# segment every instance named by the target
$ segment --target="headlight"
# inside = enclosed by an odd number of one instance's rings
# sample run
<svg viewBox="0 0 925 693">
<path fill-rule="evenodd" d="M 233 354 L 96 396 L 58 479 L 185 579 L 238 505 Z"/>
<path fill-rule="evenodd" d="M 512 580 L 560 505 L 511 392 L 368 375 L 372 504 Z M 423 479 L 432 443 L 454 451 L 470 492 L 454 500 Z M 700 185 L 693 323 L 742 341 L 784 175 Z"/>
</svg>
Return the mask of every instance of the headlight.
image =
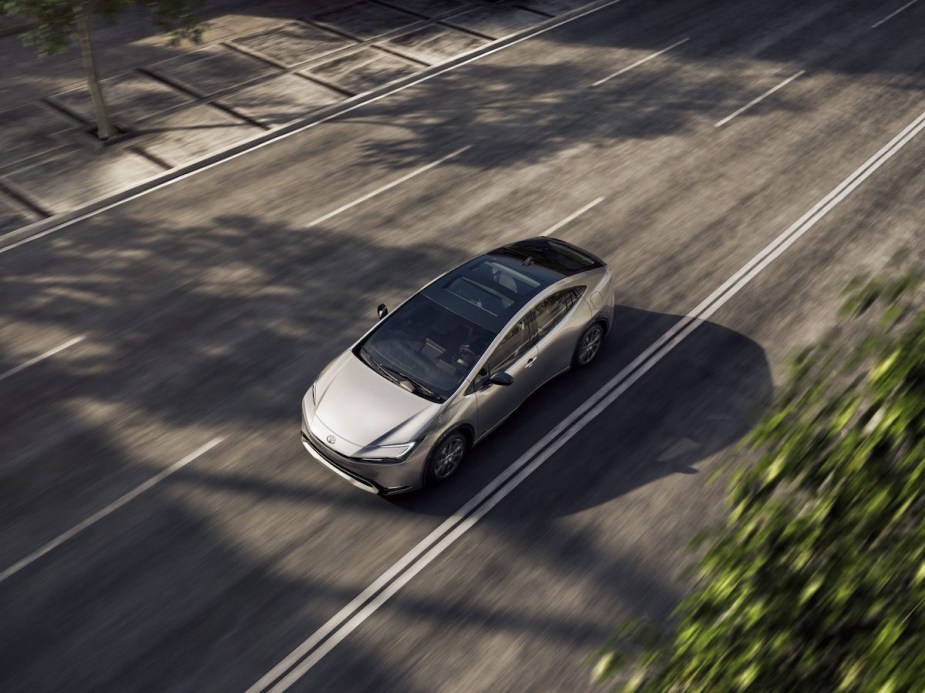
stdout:
<svg viewBox="0 0 925 693">
<path fill-rule="evenodd" d="M 417 440 L 404 444 L 377 446 L 364 449 L 353 455 L 353 457 L 369 461 L 398 462 L 405 460 L 417 444 Z"/>
<path fill-rule="evenodd" d="M 310 390 L 312 403 L 317 406 L 316 385 L 314 382 Z"/>
</svg>

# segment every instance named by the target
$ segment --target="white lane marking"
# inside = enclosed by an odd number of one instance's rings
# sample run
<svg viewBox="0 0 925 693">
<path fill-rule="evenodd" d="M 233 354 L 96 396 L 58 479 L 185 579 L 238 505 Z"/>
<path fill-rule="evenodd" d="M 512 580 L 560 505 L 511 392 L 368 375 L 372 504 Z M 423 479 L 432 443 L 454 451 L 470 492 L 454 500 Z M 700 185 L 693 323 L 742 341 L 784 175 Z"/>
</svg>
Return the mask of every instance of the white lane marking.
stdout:
<svg viewBox="0 0 925 693">
<path fill-rule="evenodd" d="M 554 225 L 541 233 L 540 236 L 548 236 L 571 222 L 597 205 L 605 199 L 605 197 L 601 196 L 592 201 Z"/>
<path fill-rule="evenodd" d="M 689 38 L 685 38 L 659 51 L 637 61 L 632 64 L 625 67 L 610 75 L 595 82 L 590 86 L 598 86 L 637 67 L 689 41 Z"/>
<path fill-rule="evenodd" d="M 773 87 L 724 118 L 714 124 L 714 127 L 718 128 L 730 121 L 737 116 L 759 103 L 766 98 L 787 85 L 805 73 L 805 70 L 801 70 L 796 73 L 777 85 Z"/>
<path fill-rule="evenodd" d="M 222 442 L 224 438 L 215 438 L 190 454 L 111 503 L 32 553 L 0 572 L 0 584 L 4 581 L 112 513 L 207 452 Z"/>
<path fill-rule="evenodd" d="M 467 145 L 433 162 L 415 170 L 358 198 L 357 199 L 319 217 L 308 224 L 307 228 L 320 224 L 389 190 L 407 181 L 432 169 L 450 159 L 455 157 L 471 148 L 471 145 Z"/>
<path fill-rule="evenodd" d="M 9 370 L 0 375 L 0 382 L 12 376 L 31 366 L 36 364 L 76 344 L 83 340 L 85 336 L 79 336 L 68 341 L 61 345 L 28 360 L 20 365 Z"/>
<path fill-rule="evenodd" d="M 623 0 L 609 0 L 545 23 L 535 30 L 511 41 L 500 40 L 503 44 L 486 51 L 481 47 L 463 53 L 452 60 L 460 60 L 447 67 L 425 75 L 420 78 L 386 91 L 372 98 L 367 98 L 362 95 L 347 100 L 344 107 L 335 111 L 320 119 L 281 133 L 271 139 L 258 141 L 252 146 L 143 190 L 84 214 L 80 215 L 0 249 L 0 254 L 21 246 L 126 203 L 144 196 L 254 151 L 310 129 L 363 107 L 491 55 L 618 3 Z"/>
<path fill-rule="evenodd" d="M 641 377 L 663 359 L 764 269 L 925 128 L 925 111 L 896 136 L 756 255 L 688 314 L 674 325 L 601 388 L 454 514 L 440 525 L 249 689 L 248 693 L 267 690 L 282 691 L 287 689 L 409 581 L 526 479 L 566 442 L 607 408 Z"/>
<path fill-rule="evenodd" d="M 911 0 L 911 1 L 902 6 L 888 15 L 882 19 L 871 25 L 871 29 L 877 28 L 881 25 L 918 2 L 918 0 Z"/>
</svg>

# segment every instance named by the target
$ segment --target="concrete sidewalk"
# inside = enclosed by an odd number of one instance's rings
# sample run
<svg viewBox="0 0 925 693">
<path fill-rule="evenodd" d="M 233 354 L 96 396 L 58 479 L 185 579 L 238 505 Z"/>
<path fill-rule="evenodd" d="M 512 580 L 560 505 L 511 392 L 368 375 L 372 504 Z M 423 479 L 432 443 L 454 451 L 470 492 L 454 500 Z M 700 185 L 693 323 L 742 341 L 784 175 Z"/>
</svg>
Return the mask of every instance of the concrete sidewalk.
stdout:
<svg viewBox="0 0 925 693">
<path fill-rule="evenodd" d="M 146 15 L 132 10 L 113 25 L 99 27 L 95 34 L 105 92 L 115 124 L 125 133 L 113 143 L 101 144 L 94 135 L 94 119 L 76 48 L 58 56 L 39 58 L 13 34 L 0 38 L 3 69 L 0 78 L 0 230 L 1 234 L 131 188 L 145 180 L 222 151 L 249 138 L 304 118 L 345 100 L 410 76 L 587 4 L 591 0 L 342 0 L 243 2 L 239 0 L 211 0 L 200 13 L 205 29 L 202 45 L 169 46 Z"/>
</svg>

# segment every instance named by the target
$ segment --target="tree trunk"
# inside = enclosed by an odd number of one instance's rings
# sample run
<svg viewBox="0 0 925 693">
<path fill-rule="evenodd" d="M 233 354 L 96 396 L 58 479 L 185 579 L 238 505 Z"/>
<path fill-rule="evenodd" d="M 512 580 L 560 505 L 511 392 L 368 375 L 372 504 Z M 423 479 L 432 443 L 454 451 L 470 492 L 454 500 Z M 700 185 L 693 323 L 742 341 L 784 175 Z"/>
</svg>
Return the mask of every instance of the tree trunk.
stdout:
<svg viewBox="0 0 925 693">
<path fill-rule="evenodd" d="M 75 0 L 74 5 L 76 32 L 89 91 L 91 96 L 97 124 L 97 134 L 100 139 L 105 140 L 116 134 L 110 119 L 98 75 L 90 28 L 90 19 L 91 13 L 90 0 Z"/>
</svg>

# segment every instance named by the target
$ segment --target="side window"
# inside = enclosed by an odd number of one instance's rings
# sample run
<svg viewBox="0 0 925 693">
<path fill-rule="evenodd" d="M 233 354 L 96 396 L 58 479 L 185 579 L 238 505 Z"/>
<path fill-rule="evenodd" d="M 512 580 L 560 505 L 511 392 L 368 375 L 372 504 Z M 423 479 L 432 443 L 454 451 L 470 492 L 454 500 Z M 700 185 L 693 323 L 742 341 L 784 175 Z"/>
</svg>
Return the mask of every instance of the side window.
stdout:
<svg viewBox="0 0 925 693">
<path fill-rule="evenodd" d="M 583 294 L 587 287 L 573 287 L 551 295 L 539 303 L 534 310 L 537 336 L 540 340 L 551 331 L 565 316 Z"/>
<path fill-rule="evenodd" d="M 533 342 L 530 325 L 531 314 L 528 314 L 514 325 L 504 337 L 486 364 L 488 373 L 494 373 L 501 370 L 532 346 Z"/>
</svg>

